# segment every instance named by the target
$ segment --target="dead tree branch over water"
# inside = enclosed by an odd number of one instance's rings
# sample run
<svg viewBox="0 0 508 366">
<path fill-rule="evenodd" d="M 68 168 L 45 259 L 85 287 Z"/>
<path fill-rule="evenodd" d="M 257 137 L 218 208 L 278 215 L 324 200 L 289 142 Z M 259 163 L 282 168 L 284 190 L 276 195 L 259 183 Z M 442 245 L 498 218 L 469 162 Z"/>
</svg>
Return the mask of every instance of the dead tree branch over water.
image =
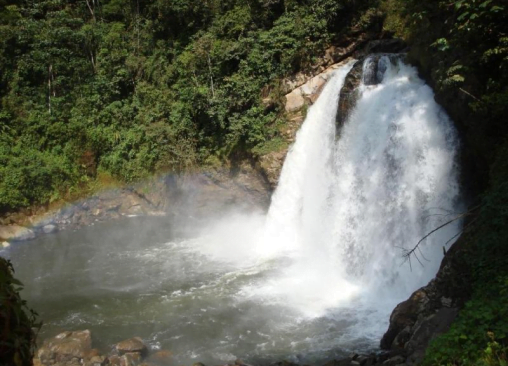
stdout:
<svg viewBox="0 0 508 366">
<path fill-rule="evenodd" d="M 465 212 L 459 214 L 431 231 L 421 238 L 415 246 L 409 250 L 402 247 L 403 253 L 404 263 L 408 261 L 411 269 L 412 269 L 411 257 L 413 256 L 423 267 L 422 259 L 428 261 L 423 254 L 419 246 L 426 239 L 434 233 L 446 226 L 460 219 L 473 214 L 476 211 L 481 208 L 481 204 L 472 208 Z M 463 233 L 465 229 L 466 229 L 476 221 L 476 218 L 472 220 L 461 230 L 446 242 L 444 245 L 446 245 Z"/>
</svg>

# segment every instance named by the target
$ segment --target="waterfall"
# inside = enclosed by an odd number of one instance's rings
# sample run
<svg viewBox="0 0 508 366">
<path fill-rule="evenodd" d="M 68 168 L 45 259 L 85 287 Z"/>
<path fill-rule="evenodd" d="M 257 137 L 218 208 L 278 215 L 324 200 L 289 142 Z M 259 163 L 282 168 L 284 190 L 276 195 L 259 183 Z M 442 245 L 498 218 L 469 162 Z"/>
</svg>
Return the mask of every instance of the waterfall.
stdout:
<svg viewBox="0 0 508 366">
<path fill-rule="evenodd" d="M 310 107 L 305 120 L 288 154 L 268 213 L 235 213 L 178 227 L 182 221 L 167 222 L 165 218 L 133 218 L 89 227 L 75 233 L 67 231 L 36 239 L 36 244 L 11 246 L 10 252 L 30 303 L 35 304 L 45 322 L 44 332 L 51 336 L 65 329 L 89 329 L 105 344 L 113 344 L 123 337 L 140 336 L 154 349 L 171 349 L 174 353 L 174 364 L 192 364 L 199 360 L 209 364 L 233 363 L 238 357 L 250 364 L 268 364 L 284 358 L 302 364 L 320 364 L 347 356 L 350 351 L 369 352 L 377 347 L 394 307 L 434 276 L 442 258 L 442 247 L 461 229 L 458 221 L 434 233 L 421 244 L 420 263 L 414 257 L 411 268 L 402 258 L 403 248 L 410 249 L 425 235 L 463 210 L 458 186 L 456 159 L 458 140 L 452 124 L 442 109 L 435 103 L 431 89 L 419 78 L 415 69 L 404 64 L 400 57 L 374 55 L 358 66 L 351 62 L 335 70 L 315 104 Z M 339 119 L 344 124 L 337 130 L 336 115 L 342 88 L 353 66 L 364 72 L 356 93 L 356 106 Z"/>
<path fill-rule="evenodd" d="M 449 225 L 427 238 L 409 265 L 403 258 L 404 249 L 410 249 L 425 235 L 461 210 L 456 163 L 458 141 L 455 129 L 443 110 L 434 100 L 432 90 L 418 77 L 416 69 L 404 64 L 401 57 L 385 56 L 368 57 L 363 64 L 363 79 L 358 91 L 357 103 L 336 139 L 335 116 L 337 112 L 338 97 L 351 63 L 338 70 L 310 110 L 287 157 L 268 213 L 264 236 L 259 246 L 261 252 L 270 255 L 287 255 L 293 260 L 280 277 L 257 289 L 255 293 L 280 298 L 310 316 L 320 316 L 337 307 L 363 304 L 369 309 L 386 303 L 385 314 L 419 287 L 426 284 L 435 274 L 442 258 L 442 248 L 459 230 L 459 223 Z"/>
</svg>

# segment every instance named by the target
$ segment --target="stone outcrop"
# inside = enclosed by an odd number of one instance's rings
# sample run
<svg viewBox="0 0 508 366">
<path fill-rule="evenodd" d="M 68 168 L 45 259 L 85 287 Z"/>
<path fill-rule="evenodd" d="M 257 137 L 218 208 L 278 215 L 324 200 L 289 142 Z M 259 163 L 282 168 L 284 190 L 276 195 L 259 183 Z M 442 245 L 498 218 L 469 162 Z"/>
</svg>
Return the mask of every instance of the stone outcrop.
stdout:
<svg viewBox="0 0 508 366">
<path fill-rule="evenodd" d="M 127 353 L 139 353 L 145 356 L 147 352 L 147 348 L 142 339 L 138 337 L 134 337 L 134 338 L 127 339 L 123 341 L 122 341 L 115 345 L 115 348 L 121 356 Z"/>
<path fill-rule="evenodd" d="M 301 85 L 297 87 L 285 96 L 286 101 L 285 106 L 286 112 L 295 112 L 307 105 L 313 104 L 319 96 L 325 84 L 332 76 L 334 71 L 350 61 L 350 59 L 346 59 L 346 60 L 332 65 L 317 75 L 308 79 Z M 304 80 L 304 75 L 299 78 Z"/>
<path fill-rule="evenodd" d="M 67 331 L 59 334 L 51 339 L 45 341 L 42 347 L 37 352 L 36 356 L 41 365 L 69 366 L 80 365 L 84 362 L 92 348 L 91 332 L 87 330 L 71 332 Z"/>
<path fill-rule="evenodd" d="M 81 330 L 83 331 L 63 332 L 52 338 L 46 340 L 36 353 L 33 363 L 37 366 L 103 366 L 107 365 L 122 366 L 136 366 L 140 365 L 153 366 L 157 366 L 170 365 L 171 358 L 167 356 L 172 354 L 167 351 L 158 351 L 147 359 L 148 353 L 148 349 L 140 337 L 131 338 L 120 342 L 113 347 L 113 351 L 108 354 L 102 354 L 98 349 L 92 349 L 92 339 L 90 330 Z M 152 357 L 154 362 L 149 361 Z"/>
<path fill-rule="evenodd" d="M 409 299 L 399 304 L 391 314 L 389 328 L 382 338 L 380 345 L 383 350 L 399 351 L 404 358 L 404 363 L 410 365 L 418 365 L 424 357 L 425 350 L 432 339 L 448 330 L 463 304 L 470 297 L 470 272 L 463 257 L 462 247 L 465 240 L 463 236 L 450 248 L 443 260 L 436 276 L 429 284 L 419 289 L 412 294 Z"/>
</svg>

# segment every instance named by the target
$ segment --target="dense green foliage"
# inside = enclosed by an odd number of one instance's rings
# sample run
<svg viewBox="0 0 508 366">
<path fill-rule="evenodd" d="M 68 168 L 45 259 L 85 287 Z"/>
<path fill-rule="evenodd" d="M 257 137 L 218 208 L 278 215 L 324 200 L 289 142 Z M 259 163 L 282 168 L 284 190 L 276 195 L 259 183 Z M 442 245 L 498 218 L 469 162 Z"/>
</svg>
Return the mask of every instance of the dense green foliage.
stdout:
<svg viewBox="0 0 508 366">
<path fill-rule="evenodd" d="M 185 170 L 197 165 L 212 164 L 243 154 L 253 155 L 267 150 L 279 139 L 280 107 L 276 102 L 267 107 L 261 103 L 262 91 L 269 93 L 277 100 L 277 81 L 284 76 L 309 66 L 338 33 L 358 20 L 370 1 L 336 0 L 153 0 L 149 1 L 117 0 L 36 0 L 1 0 L 0 19 L 0 132 L 0 212 L 34 204 L 50 202 L 96 178 L 97 172 L 103 172 L 124 181 L 131 181 L 162 170 Z"/>
<path fill-rule="evenodd" d="M 507 365 L 508 338 L 508 126 L 505 122 L 508 103 L 508 4 L 501 0 L 456 0 L 452 1 L 386 0 L 383 5 L 388 14 L 385 27 L 406 38 L 412 46 L 410 57 L 433 84 L 438 101 L 445 107 L 460 130 L 464 143 L 465 184 L 476 194 L 481 193 L 481 210 L 463 239 L 466 243 L 464 252 L 465 268 L 471 271 L 473 295 L 448 333 L 434 340 L 427 351 L 425 365 Z"/>
<path fill-rule="evenodd" d="M 10 262 L 0 257 L 0 365 L 10 365 L 17 366 L 32 365 L 32 360 L 35 343 L 35 335 L 33 330 L 41 325 L 36 322 L 36 314 L 26 306 L 26 302 L 20 298 L 19 293 L 22 287 L 21 283 L 13 277 L 13 269 Z"/>
</svg>

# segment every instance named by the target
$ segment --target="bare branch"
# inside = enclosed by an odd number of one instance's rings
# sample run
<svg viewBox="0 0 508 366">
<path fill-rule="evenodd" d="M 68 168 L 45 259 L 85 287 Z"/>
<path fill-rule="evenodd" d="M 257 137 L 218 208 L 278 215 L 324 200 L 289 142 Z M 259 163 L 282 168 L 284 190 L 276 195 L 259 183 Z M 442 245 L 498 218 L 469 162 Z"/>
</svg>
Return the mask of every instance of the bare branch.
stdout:
<svg viewBox="0 0 508 366">
<path fill-rule="evenodd" d="M 422 238 L 418 242 L 411 250 L 404 249 L 403 258 L 405 258 L 405 261 L 409 261 L 410 266 L 411 268 L 411 256 L 413 256 L 422 264 L 418 256 L 419 252 L 422 258 L 428 261 L 423 255 L 422 251 L 419 247 L 420 244 L 431 235 L 437 231 L 450 224 L 466 216 L 471 215 L 475 211 L 481 207 L 481 205 L 478 205 L 465 212 L 458 215 L 452 219 L 439 226 L 428 233 Z M 454 236 L 445 243 L 445 245 L 461 234 L 464 231 L 462 230 Z M 476 219 L 469 222 L 466 228 L 473 223 Z"/>
<path fill-rule="evenodd" d="M 93 21 L 95 22 L 96 20 L 94 11 L 91 5 L 90 4 L 89 0 L 86 0 L 86 3 L 90 12 L 92 16 Z"/>
</svg>

